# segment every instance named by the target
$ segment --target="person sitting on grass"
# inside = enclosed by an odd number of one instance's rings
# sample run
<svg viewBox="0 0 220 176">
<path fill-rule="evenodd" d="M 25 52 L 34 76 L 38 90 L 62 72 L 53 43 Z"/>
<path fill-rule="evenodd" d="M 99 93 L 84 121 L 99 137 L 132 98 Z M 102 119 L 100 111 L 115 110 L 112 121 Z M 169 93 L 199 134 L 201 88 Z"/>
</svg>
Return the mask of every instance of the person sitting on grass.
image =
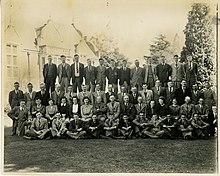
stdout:
<svg viewBox="0 0 220 176">
<path fill-rule="evenodd" d="M 119 126 L 119 120 L 118 118 L 116 119 L 113 118 L 113 116 L 107 116 L 109 117 L 105 120 L 104 127 L 105 136 L 107 137 L 116 138 L 117 134 L 118 124 Z"/>
<path fill-rule="evenodd" d="M 133 121 L 134 125 L 135 125 L 134 128 L 135 137 L 142 137 L 144 138 L 143 130 L 144 131 L 146 129 L 149 122 L 149 121 L 146 117 L 145 113 L 141 112 L 140 112 Z"/>
<path fill-rule="evenodd" d="M 191 119 L 187 119 L 187 118 L 186 114 L 182 113 L 180 116 L 180 118 L 176 123 L 177 128 L 178 126 L 178 130 L 182 135 L 184 139 L 194 139 L 192 135 L 192 132 L 193 128 L 191 124 Z"/>
<path fill-rule="evenodd" d="M 171 116 L 169 113 L 164 120 L 162 122 L 162 129 L 163 129 L 165 133 L 165 137 L 167 137 L 171 139 L 175 139 L 173 138 L 177 136 L 177 134 L 176 121 L 175 116 Z"/>
<path fill-rule="evenodd" d="M 155 139 L 162 138 L 165 132 L 162 128 L 162 121 L 157 114 L 153 114 L 153 115 L 148 125 L 149 127 L 143 130 L 145 131 L 143 131 L 144 135 L 145 135 L 151 138 Z"/>
<path fill-rule="evenodd" d="M 54 138 L 59 138 L 64 137 L 65 131 L 66 131 L 65 126 L 65 118 L 61 116 L 60 112 L 56 112 L 55 117 L 54 115 L 54 120 L 52 122 L 52 127 L 51 131 L 53 139 Z"/>
<path fill-rule="evenodd" d="M 92 117 L 93 118 L 86 123 L 86 128 L 85 126 L 86 133 L 88 138 L 96 138 L 96 139 L 100 138 L 100 133 L 103 127 L 103 126 L 98 119 L 96 114 L 93 114 Z"/>
<path fill-rule="evenodd" d="M 92 117 L 93 113 L 93 107 L 90 103 L 90 99 L 88 97 L 84 97 L 83 99 L 83 103 L 84 103 L 81 107 L 81 116 L 83 121 L 86 122 L 90 121 Z"/>
<path fill-rule="evenodd" d="M 133 123 L 129 120 L 129 118 L 127 114 L 125 114 L 121 117 L 123 118 L 119 121 L 119 132 L 123 135 L 124 139 L 131 139 L 132 137 L 134 127 Z"/>
<path fill-rule="evenodd" d="M 77 139 L 84 138 L 85 134 L 86 134 L 85 127 L 85 122 L 80 119 L 78 114 L 73 114 L 73 119 L 71 119 L 68 130 L 66 127 L 67 132 L 66 130 L 67 137 L 68 135 L 70 138 Z"/>
<path fill-rule="evenodd" d="M 203 121 L 200 114 L 194 113 L 191 124 L 193 128 L 193 134 L 195 138 L 199 138 L 206 139 L 208 138 L 208 128 L 209 124 Z"/>
<path fill-rule="evenodd" d="M 42 113 L 41 112 L 37 112 L 36 114 L 36 118 L 34 119 L 32 124 L 30 130 L 27 131 L 24 137 L 24 138 L 29 139 L 43 139 L 45 138 L 49 139 L 51 135 L 51 129 L 48 129 L 48 124 L 47 119 L 46 119 L 42 117 Z"/>
</svg>

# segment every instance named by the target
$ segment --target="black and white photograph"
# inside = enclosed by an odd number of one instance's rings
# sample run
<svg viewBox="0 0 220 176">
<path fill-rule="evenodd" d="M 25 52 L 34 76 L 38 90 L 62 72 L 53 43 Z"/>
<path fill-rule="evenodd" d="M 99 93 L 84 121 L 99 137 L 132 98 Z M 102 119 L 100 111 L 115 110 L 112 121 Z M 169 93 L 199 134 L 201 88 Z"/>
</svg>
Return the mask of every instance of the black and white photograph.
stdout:
<svg viewBox="0 0 220 176">
<path fill-rule="evenodd" d="M 196 175 L 206 174 L 213 175 L 219 174 L 218 131 L 218 84 L 219 30 L 220 18 L 218 13 L 219 5 L 217 0 L 121 0 L 1 0 L 1 7 L 1 145 L 1 174 L 14 175 L 54 174 L 63 175 L 85 174 L 89 175 L 118 174 L 142 175 L 159 174 L 177 175 L 181 174 Z"/>
</svg>

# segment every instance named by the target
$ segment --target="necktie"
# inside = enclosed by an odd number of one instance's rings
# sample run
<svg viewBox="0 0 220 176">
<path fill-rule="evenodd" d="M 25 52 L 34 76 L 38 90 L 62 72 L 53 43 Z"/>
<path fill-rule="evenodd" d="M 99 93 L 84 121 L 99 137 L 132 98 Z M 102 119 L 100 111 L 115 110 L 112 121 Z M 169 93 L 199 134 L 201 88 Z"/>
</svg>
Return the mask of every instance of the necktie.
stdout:
<svg viewBox="0 0 220 176">
<path fill-rule="evenodd" d="M 76 64 L 76 71 L 78 74 L 79 71 L 78 64 Z"/>
<path fill-rule="evenodd" d="M 139 106 L 141 110 L 141 103 Z"/>
</svg>

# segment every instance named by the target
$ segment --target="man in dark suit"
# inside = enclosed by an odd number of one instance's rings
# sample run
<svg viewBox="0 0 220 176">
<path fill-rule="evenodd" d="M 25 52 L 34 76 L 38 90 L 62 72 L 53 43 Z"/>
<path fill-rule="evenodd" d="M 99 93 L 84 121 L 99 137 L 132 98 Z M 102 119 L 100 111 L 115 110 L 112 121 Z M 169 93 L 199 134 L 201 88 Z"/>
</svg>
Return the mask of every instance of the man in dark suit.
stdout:
<svg viewBox="0 0 220 176">
<path fill-rule="evenodd" d="M 52 57 L 50 54 L 48 57 L 48 63 L 44 65 L 43 72 L 44 82 L 46 85 L 46 89 L 49 93 L 50 88 L 52 93 L 55 89 L 55 85 L 57 74 L 57 66 L 53 63 L 52 62 Z"/>
<path fill-rule="evenodd" d="M 105 91 L 106 83 L 106 67 L 104 66 L 104 62 L 103 58 L 100 58 L 99 61 L 100 65 L 96 67 L 96 74 L 97 72 L 96 77 L 96 84 L 99 84 L 101 88 L 102 91 Z"/>
<path fill-rule="evenodd" d="M 198 68 L 197 64 L 194 61 L 193 63 L 192 57 L 193 56 L 189 55 L 187 57 L 187 63 L 184 64 L 184 76 L 187 82 L 188 87 L 191 88 L 192 88 L 193 85 L 197 82 Z"/>
<path fill-rule="evenodd" d="M 161 83 L 158 79 L 155 83 L 155 87 L 152 88 L 154 100 L 157 102 L 158 102 L 160 96 L 166 97 L 166 91 L 164 87 L 161 87 Z"/>
<path fill-rule="evenodd" d="M 106 94 L 106 102 L 109 103 L 110 101 L 110 96 L 113 95 L 115 95 L 113 96 L 117 99 L 118 98 L 116 93 L 114 92 L 113 91 L 113 87 L 110 83 L 108 86 L 108 92 L 106 92 L 105 96 Z"/>
<path fill-rule="evenodd" d="M 199 100 L 199 98 L 203 98 L 204 97 L 202 92 L 199 90 L 198 89 L 197 83 L 196 85 L 195 83 L 192 87 L 192 91 L 191 96 L 192 102 L 193 104 L 197 104 Z"/>
<path fill-rule="evenodd" d="M 58 84 L 56 84 L 55 87 L 55 91 L 51 93 L 51 97 L 54 101 L 55 106 L 56 105 L 59 105 L 61 102 L 61 98 L 64 96 L 65 92 L 63 91 L 61 91 L 61 86 Z"/>
<path fill-rule="evenodd" d="M 92 92 L 94 92 L 95 86 L 96 73 L 96 69 L 95 67 L 91 65 L 91 59 L 87 59 L 87 64 L 89 65 L 85 67 L 84 72 L 85 79 L 85 83 L 87 87 L 87 91 L 88 90 Z"/>
<path fill-rule="evenodd" d="M 41 100 L 41 104 L 45 106 L 48 106 L 48 100 L 50 97 L 49 91 L 48 93 L 46 90 L 46 88 L 45 83 L 41 83 L 40 86 L 40 91 L 36 93 L 36 98 L 42 99 Z"/>
<path fill-rule="evenodd" d="M 120 86 L 124 86 L 128 92 L 129 89 L 130 91 L 130 68 L 127 67 L 127 61 L 125 60 L 123 60 L 123 65 L 119 70 L 119 84 Z"/>
<path fill-rule="evenodd" d="M 14 87 L 15 89 L 11 91 L 10 90 L 9 97 L 9 104 L 12 110 L 15 106 L 19 106 L 19 104 L 20 100 L 24 98 L 23 91 L 19 90 L 19 83 L 17 82 L 14 83 Z"/>
<path fill-rule="evenodd" d="M 172 71 L 172 67 L 169 64 L 165 63 L 166 61 L 164 56 L 163 55 L 161 59 L 162 63 L 160 63 L 160 64 L 156 66 L 155 71 L 155 73 L 157 77 L 160 81 L 163 87 L 166 87 L 167 85 L 168 80 L 171 80 Z"/>
<path fill-rule="evenodd" d="M 173 99 L 175 96 L 175 92 L 174 83 L 172 81 L 168 81 L 168 87 L 166 89 L 166 98 L 165 96 L 166 100 L 166 103 L 169 107 L 172 103 Z"/>
<path fill-rule="evenodd" d="M 145 60 L 146 58 L 147 63 L 144 69 L 145 69 L 145 75 L 144 82 L 147 84 L 149 89 L 152 89 L 150 88 L 154 87 L 155 81 L 156 80 L 155 75 L 155 68 L 152 64 L 152 58 L 150 57 L 144 56 Z"/>
<path fill-rule="evenodd" d="M 131 90 L 130 96 L 129 100 L 130 98 L 130 103 L 135 104 L 139 103 L 138 102 L 138 96 L 140 96 L 140 94 L 138 92 L 136 87 L 132 87 Z"/>
<path fill-rule="evenodd" d="M 82 91 L 81 86 L 83 81 L 84 73 L 84 66 L 83 64 L 79 62 L 79 56 L 80 55 L 76 54 L 74 56 L 74 62 L 71 66 L 71 74 L 72 80 L 73 90 L 76 94 L 77 92 L 77 87 L 79 92 L 81 92 Z"/>
<path fill-rule="evenodd" d="M 182 106 L 181 104 L 180 110 L 180 114 L 186 114 L 187 119 L 193 118 L 192 117 L 195 112 L 195 107 L 191 102 L 190 97 L 186 96 L 185 98 L 185 102 Z"/>
<path fill-rule="evenodd" d="M 71 70 L 70 65 L 66 63 L 66 56 L 62 55 L 61 54 L 61 59 L 62 63 L 58 65 L 58 79 L 59 83 L 61 86 L 61 90 L 63 91 L 67 91 L 68 85 L 70 84 L 71 74 Z"/>
<path fill-rule="evenodd" d="M 25 100 L 23 99 L 21 100 L 20 101 L 20 105 L 18 106 L 13 107 L 9 113 L 8 112 L 8 116 L 13 120 L 12 132 L 12 135 L 16 135 L 17 127 L 18 129 L 18 136 L 23 136 L 25 132 L 25 125 L 27 124 L 28 116 L 28 110 L 25 105 Z"/>
<path fill-rule="evenodd" d="M 144 78 L 145 74 L 144 69 L 139 66 L 139 61 L 137 60 L 135 60 L 135 68 L 131 69 L 131 73 L 130 77 L 131 79 L 131 83 L 132 87 L 137 87 L 138 91 L 142 90 L 141 89 L 141 87 L 144 81 Z"/>
<path fill-rule="evenodd" d="M 114 91 L 117 95 L 118 91 L 118 84 L 119 72 L 115 65 L 115 62 L 112 58 L 111 62 L 111 66 L 107 69 L 107 72 L 108 84 L 112 84 L 114 89 Z"/>
<path fill-rule="evenodd" d="M 184 104 L 185 100 L 186 95 L 187 96 L 191 97 L 191 91 L 187 86 L 187 82 L 184 80 L 182 80 L 180 88 L 176 89 L 175 93 L 175 97 L 177 101 L 178 105 L 182 106 L 180 105 Z"/>
<path fill-rule="evenodd" d="M 124 96 L 124 100 L 120 105 L 120 111 L 121 115 L 126 114 L 128 115 L 130 121 L 132 121 L 135 117 L 136 113 L 136 109 L 135 109 L 134 105 L 129 102 L 129 96 L 127 95 Z"/>
</svg>

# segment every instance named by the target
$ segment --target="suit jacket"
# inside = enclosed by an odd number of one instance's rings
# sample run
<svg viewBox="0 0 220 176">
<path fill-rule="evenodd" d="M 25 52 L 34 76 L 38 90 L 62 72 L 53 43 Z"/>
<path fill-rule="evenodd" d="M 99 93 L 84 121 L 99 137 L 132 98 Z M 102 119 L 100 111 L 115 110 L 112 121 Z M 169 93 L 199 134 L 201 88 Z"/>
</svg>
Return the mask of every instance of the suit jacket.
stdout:
<svg viewBox="0 0 220 176">
<path fill-rule="evenodd" d="M 145 69 L 145 75 L 144 82 L 147 83 L 148 83 L 148 80 L 149 76 L 148 78 L 149 73 L 149 69 L 150 69 L 149 65 L 146 65 L 144 69 Z M 153 80 L 155 81 L 156 80 L 155 73 L 155 66 L 151 65 L 151 67 L 153 75 Z"/>
<path fill-rule="evenodd" d="M 69 129 L 67 129 L 71 132 L 77 132 L 77 129 L 82 128 L 86 125 L 85 124 L 84 121 L 83 121 L 79 119 L 77 122 L 77 124 L 75 120 L 71 120 L 69 124 Z"/>
<path fill-rule="evenodd" d="M 137 98 L 138 100 L 138 96 L 140 96 L 139 92 L 138 94 L 137 92 L 135 98 L 134 95 L 132 93 L 129 95 L 129 99 L 130 103 L 135 104 L 136 104 L 138 103 Z"/>
<path fill-rule="evenodd" d="M 186 81 L 190 81 L 189 80 L 193 82 L 194 80 L 194 83 L 197 79 L 198 71 L 198 65 L 194 62 L 192 62 L 192 66 L 193 67 L 189 68 L 189 63 L 185 63 L 183 67 L 184 77 L 186 80 Z"/>
<path fill-rule="evenodd" d="M 186 95 L 187 96 L 191 97 L 191 90 L 188 88 L 187 87 L 184 94 L 183 91 L 182 87 L 181 87 L 177 89 L 176 89 L 175 93 L 175 97 L 177 100 L 178 105 L 180 105 L 184 104 L 185 100 Z"/>
<path fill-rule="evenodd" d="M 20 100 L 24 98 L 23 91 L 19 90 L 18 89 L 18 93 L 16 95 L 15 90 L 11 90 L 13 91 L 10 91 L 9 96 L 9 103 L 12 109 L 16 106 L 19 106 L 20 104 Z"/>
<path fill-rule="evenodd" d="M 48 100 L 50 97 L 50 96 L 49 92 L 46 91 L 43 96 L 41 93 L 41 91 L 40 91 L 36 93 L 36 98 L 40 98 L 41 100 L 41 104 L 45 106 L 48 106 Z"/>
<path fill-rule="evenodd" d="M 149 106 L 146 111 L 147 113 L 148 120 L 149 119 L 151 119 L 153 115 L 154 114 L 158 114 L 158 106 L 155 106 L 152 108 Z"/>
<path fill-rule="evenodd" d="M 124 101 L 124 96 L 129 94 L 127 93 L 118 93 L 118 97 L 117 95 L 118 99 L 118 101 L 121 103 L 125 102 Z"/>
<path fill-rule="evenodd" d="M 94 102 L 93 98 L 92 93 L 88 91 L 84 92 L 83 91 L 78 93 L 78 98 L 81 106 L 82 105 L 84 104 L 83 99 L 84 97 L 88 97 L 90 100 L 91 104 L 95 103 Z"/>
<path fill-rule="evenodd" d="M 84 64 L 80 63 L 79 64 L 79 73 L 80 77 L 79 75 L 80 81 L 81 82 L 83 82 L 84 72 Z M 76 65 L 74 62 L 71 66 L 71 71 L 72 83 L 76 82 L 75 81 L 76 76 L 75 75 L 75 65 Z"/>
<path fill-rule="evenodd" d="M 65 67 L 67 74 L 68 81 L 70 81 L 71 77 L 71 68 L 69 64 L 65 63 Z M 62 70 L 63 68 L 61 63 L 60 65 L 59 63 L 57 72 L 58 76 L 58 80 L 60 84 L 61 81 L 62 75 Z"/>
<path fill-rule="evenodd" d="M 99 97 L 100 95 L 102 97 L 102 101 L 106 104 L 107 102 L 106 95 L 104 91 L 100 91 L 99 93 Z M 96 102 L 96 97 L 97 99 L 98 94 L 97 91 L 96 91 L 92 93 L 94 102 Z"/>
<path fill-rule="evenodd" d="M 167 82 L 169 80 L 169 76 L 173 75 L 172 74 L 172 67 L 168 64 L 165 63 L 165 65 L 160 64 L 156 66 L 155 71 L 155 73 L 158 78 L 161 82 Z"/>
<path fill-rule="evenodd" d="M 103 66 L 101 67 L 100 65 L 96 67 L 96 83 L 100 84 L 104 84 L 106 82 L 106 78 L 107 70 L 105 66 Z"/>
<path fill-rule="evenodd" d="M 105 115 L 107 111 L 107 107 L 105 103 L 101 102 L 102 103 L 95 103 L 93 106 L 93 113 L 94 113 L 98 115 Z"/>
<path fill-rule="evenodd" d="M 166 92 L 165 88 L 161 87 L 159 88 L 159 92 L 156 87 L 154 87 L 152 88 L 154 100 L 157 102 L 158 101 L 160 96 L 162 96 L 166 98 Z"/>
<path fill-rule="evenodd" d="M 70 93 L 71 92 L 66 92 L 64 95 L 67 99 L 69 106 L 72 102 L 72 97 L 77 97 L 77 93 L 72 92 Z"/>
<path fill-rule="evenodd" d="M 54 104 L 59 105 L 61 102 L 61 98 L 64 97 L 64 93 L 66 92 L 60 91 L 60 92 L 59 96 L 58 93 L 55 91 L 51 93 L 51 97 L 54 101 Z"/>
<path fill-rule="evenodd" d="M 32 111 L 32 115 L 36 115 L 36 111 L 37 112 L 41 112 L 43 116 L 44 115 L 46 114 L 46 107 L 43 105 L 42 104 L 40 108 L 37 108 L 36 104 L 34 107 L 33 105 Z M 34 111 L 35 113 L 33 113 Z"/>
<path fill-rule="evenodd" d="M 208 115 L 209 111 L 208 106 L 204 105 L 203 104 L 202 109 L 198 103 L 196 106 L 195 104 L 195 112 L 200 114 L 203 115 Z"/>
<path fill-rule="evenodd" d="M 183 67 L 184 65 L 182 63 L 178 62 L 176 66 L 176 63 L 174 63 L 171 65 L 172 69 L 172 81 L 182 81 L 182 80 L 184 77 L 184 72 Z"/>
<path fill-rule="evenodd" d="M 199 100 L 199 98 L 204 98 L 203 93 L 202 92 L 198 90 L 196 94 L 192 89 L 191 95 L 191 99 L 193 104 L 197 104 Z"/>
<path fill-rule="evenodd" d="M 125 81 L 126 82 L 127 82 L 128 85 L 130 85 L 130 73 L 131 75 L 130 71 L 131 72 L 130 68 L 126 67 L 125 71 L 123 68 L 123 67 L 119 69 L 119 85 L 123 85 Z"/>
<path fill-rule="evenodd" d="M 26 108 L 24 108 L 23 112 L 21 109 L 20 111 L 20 106 L 15 106 L 14 108 L 9 111 L 7 115 L 13 120 L 15 120 L 15 118 L 18 118 L 18 121 L 24 121 L 28 119 L 28 109 Z"/>
<path fill-rule="evenodd" d="M 95 81 L 96 77 L 97 73 L 96 75 L 96 68 L 94 66 L 90 66 L 90 71 L 88 66 L 87 65 L 84 69 L 85 83 L 87 85 L 91 84 L 90 83 L 90 82 L 94 85 L 95 85 Z"/>
<path fill-rule="evenodd" d="M 214 94 L 216 93 L 211 89 L 207 89 L 203 91 L 204 97 L 204 102 L 211 110 L 211 108 L 215 103 L 216 105 L 215 99 L 216 101 L 215 96 L 218 97 Z"/>
<path fill-rule="evenodd" d="M 69 108 L 69 112 L 71 119 L 73 116 L 73 111 L 72 113 L 73 109 L 73 104 L 72 103 L 69 107 L 71 108 Z M 80 112 L 81 108 L 81 107 L 79 103 L 78 104 L 78 108 L 76 114 L 77 112 L 80 116 L 81 114 L 81 110 Z"/>
<path fill-rule="evenodd" d="M 131 69 L 131 74 L 130 76 L 131 80 L 131 84 L 134 85 L 142 85 L 144 81 L 144 75 L 145 77 L 144 69 L 140 67 L 138 67 L 137 71 L 136 68 Z"/>
<path fill-rule="evenodd" d="M 118 83 L 119 73 L 118 69 L 115 67 L 114 67 L 113 71 L 111 67 L 109 67 L 106 72 L 107 73 L 108 83 L 109 84 L 117 84 Z"/>
<path fill-rule="evenodd" d="M 140 104 L 136 104 L 135 107 L 137 116 L 138 115 L 140 114 L 138 113 L 144 113 L 146 116 L 148 106 L 146 104 L 142 103 L 140 107 Z"/>
<path fill-rule="evenodd" d="M 174 89 L 170 91 L 168 87 L 166 89 L 166 98 L 165 96 L 166 100 L 166 104 L 169 105 L 173 104 L 172 103 L 172 101 L 175 96 L 175 88 L 174 87 L 171 89 Z"/>
<path fill-rule="evenodd" d="M 49 64 L 48 63 L 44 65 L 43 72 L 44 81 L 45 83 L 46 79 L 48 79 Z M 52 79 L 56 80 L 57 74 L 57 68 L 56 64 L 52 63 L 52 75 L 53 77 L 49 79 Z"/>
<path fill-rule="evenodd" d="M 125 103 L 121 103 L 120 106 L 120 113 L 122 117 L 124 113 L 125 114 L 128 115 L 130 119 L 134 119 L 136 114 L 136 110 L 133 104 L 129 103 L 127 104 L 129 105 L 125 106 Z"/>
<path fill-rule="evenodd" d="M 153 101 L 153 91 L 151 90 L 147 90 L 146 93 L 146 97 L 145 94 L 144 90 L 140 90 L 142 91 L 139 91 L 139 93 L 142 97 L 143 99 L 143 103 L 148 104 L 149 104 L 152 99 Z"/>
<path fill-rule="evenodd" d="M 187 106 L 186 102 L 185 104 L 181 105 L 180 109 L 180 113 L 182 113 L 186 114 L 186 116 L 189 120 L 195 112 L 195 106 L 194 105 L 190 103 L 191 104 L 187 104 L 189 105 Z"/>
<path fill-rule="evenodd" d="M 113 106 L 111 102 L 107 104 L 107 116 L 109 117 L 111 115 L 115 116 L 114 117 L 114 118 L 118 118 L 120 114 L 120 103 L 118 102 L 114 102 L 114 104 Z"/>
<path fill-rule="evenodd" d="M 24 98 L 26 102 L 26 106 L 30 111 L 31 109 L 35 104 L 35 102 L 36 92 L 34 91 L 32 92 L 32 96 L 31 98 L 29 94 L 27 91 L 24 95 Z"/>
<path fill-rule="evenodd" d="M 43 118 L 42 118 L 39 120 L 38 118 L 34 118 L 33 123 L 32 121 L 31 129 L 34 131 L 47 130 L 48 128 L 48 124 L 47 119 Z M 40 124 L 39 122 L 40 120 Z"/>
</svg>

